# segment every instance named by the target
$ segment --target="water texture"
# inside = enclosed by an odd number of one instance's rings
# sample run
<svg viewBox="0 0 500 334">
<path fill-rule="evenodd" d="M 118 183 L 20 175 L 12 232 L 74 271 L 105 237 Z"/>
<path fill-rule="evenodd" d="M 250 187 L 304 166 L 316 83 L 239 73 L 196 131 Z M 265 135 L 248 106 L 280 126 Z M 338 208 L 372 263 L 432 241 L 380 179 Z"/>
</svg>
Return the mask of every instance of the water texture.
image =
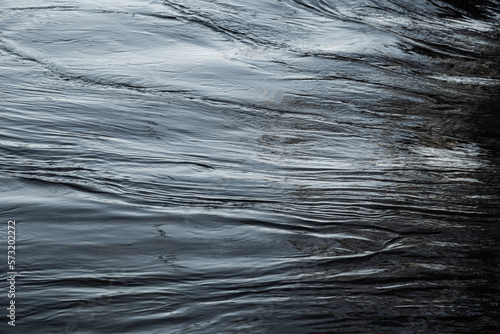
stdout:
<svg viewBox="0 0 500 334">
<path fill-rule="evenodd" d="M 1 333 L 146 333 L 150 334 L 207 333 L 254 334 L 327 333 L 498 333 L 500 292 L 500 1 L 283 0 L 73 1 L 6 0 L 0 3 L 0 165 L 2 240 L 7 240 L 7 221 L 16 219 L 16 327 L 1 322 Z"/>
</svg>

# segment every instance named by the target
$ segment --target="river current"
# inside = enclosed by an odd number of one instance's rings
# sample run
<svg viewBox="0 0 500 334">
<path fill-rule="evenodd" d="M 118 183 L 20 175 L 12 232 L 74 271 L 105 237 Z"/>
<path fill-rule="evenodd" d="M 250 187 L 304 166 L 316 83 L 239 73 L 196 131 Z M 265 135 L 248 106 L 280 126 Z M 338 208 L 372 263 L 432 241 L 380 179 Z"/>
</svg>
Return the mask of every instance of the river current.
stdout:
<svg viewBox="0 0 500 334">
<path fill-rule="evenodd" d="M 0 207 L 2 248 L 7 258 L 7 221 L 16 220 L 16 315 L 14 328 L 2 314 L 1 333 L 281 334 L 306 333 L 498 333 L 500 328 L 500 1 L 388 0 L 180 0 L 176 1 L 8 0 L 0 2 Z M 6 315 L 8 282 L 3 279 L 1 308 Z M 10 270 L 2 263 L 3 276 Z"/>
</svg>

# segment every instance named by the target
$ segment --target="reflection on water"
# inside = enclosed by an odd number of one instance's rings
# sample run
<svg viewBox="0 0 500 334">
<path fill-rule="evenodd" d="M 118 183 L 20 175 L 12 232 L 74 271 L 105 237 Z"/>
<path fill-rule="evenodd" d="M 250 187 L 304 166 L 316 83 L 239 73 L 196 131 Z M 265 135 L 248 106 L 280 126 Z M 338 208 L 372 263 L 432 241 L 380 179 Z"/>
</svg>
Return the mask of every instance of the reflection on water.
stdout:
<svg viewBox="0 0 500 334">
<path fill-rule="evenodd" d="M 24 333 L 497 333 L 499 328 L 499 159 L 499 2 L 495 1 L 415 1 L 411 2 L 328 0 L 239 1 L 217 0 L 95 2 L 90 0 L 39 2 L 25 0 L 4 2 L 0 9 L 1 101 L 0 174 L 3 191 L 1 217 L 17 221 L 18 264 L 16 326 Z"/>
</svg>

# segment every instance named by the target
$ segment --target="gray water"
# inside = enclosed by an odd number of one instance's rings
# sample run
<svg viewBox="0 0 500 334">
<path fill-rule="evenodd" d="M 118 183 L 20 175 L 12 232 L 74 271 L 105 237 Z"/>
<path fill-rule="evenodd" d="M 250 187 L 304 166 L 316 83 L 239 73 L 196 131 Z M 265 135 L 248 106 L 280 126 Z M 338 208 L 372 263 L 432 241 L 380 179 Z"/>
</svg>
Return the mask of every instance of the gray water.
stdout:
<svg viewBox="0 0 500 334">
<path fill-rule="evenodd" d="M 0 162 L 2 241 L 7 252 L 7 221 L 16 219 L 16 327 L 3 315 L 1 333 L 214 333 L 247 334 L 256 333 L 498 333 L 500 326 L 500 158 L 500 23 L 499 1 L 282 0 L 76 1 L 7 0 L 0 3 Z M 6 310 L 8 285 L 4 279 L 1 308 Z"/>
</svg>

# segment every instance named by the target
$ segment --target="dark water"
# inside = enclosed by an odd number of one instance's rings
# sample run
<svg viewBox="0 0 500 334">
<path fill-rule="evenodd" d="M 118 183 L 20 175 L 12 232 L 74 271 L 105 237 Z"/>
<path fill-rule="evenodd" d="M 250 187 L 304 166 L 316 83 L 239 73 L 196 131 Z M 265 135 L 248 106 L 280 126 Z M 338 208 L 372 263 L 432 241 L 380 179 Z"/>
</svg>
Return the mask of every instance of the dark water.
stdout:
<svg viewBox="0 0 500 334">
<path fill-rule="evenodd" d="M 9 326 L 4 314 L 1 333 L 404 333 L 498 333 L 500 326 L 500 158 L 500 3 L 496 1 L 287 0 L 71 1 L 1 1 L 0 16 L 0 159 L 2 238 L 6 253 L 7 221 L 16 219 L 16 327 Z M 7 285 L 4 280 L 1 308 L 8 307 Z"/>
</svg>

